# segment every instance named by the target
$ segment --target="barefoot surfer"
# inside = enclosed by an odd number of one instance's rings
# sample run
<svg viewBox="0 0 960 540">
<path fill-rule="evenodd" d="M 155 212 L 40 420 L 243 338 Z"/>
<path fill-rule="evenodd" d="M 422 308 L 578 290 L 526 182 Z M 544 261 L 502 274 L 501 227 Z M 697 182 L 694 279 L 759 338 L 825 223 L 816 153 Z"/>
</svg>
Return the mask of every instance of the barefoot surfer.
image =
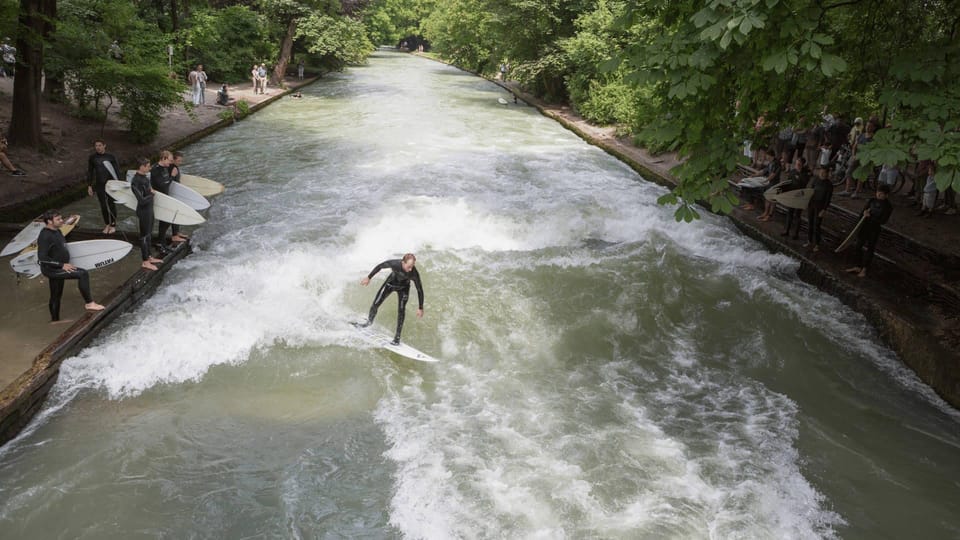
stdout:
<svg viewBox="0 0 960 540">
<path fill-rule="evenodd" d="M 131 189 L 137 200 L 136 213 L 139 225 L 139 239 L 142 262 L 141 268 L 153 271 L 157 270 L 156 264 L 163 260 L 151 256 L 152 230 L 154 218 L 153 203 L 154 191 L 151 186 L 151 182 L 146 175 L 150 170 L 150 161 L 146 158 L 139 158 L 137 172 L 131 181 Z"/>
<path fill-rule="evenodd" d="M 37 256 L 41 269 L 42 274 L 48 278 L 50 292 L 49 309 L 52 322 L 59 322 L 60 306 L 65 280 L 74 279 L 78 280 L 78 288 L 85 301 L 85 309 L 91 311 L 101 311 L 105 307 L 93 301 L 90 288 L 88 272 L 69 263 L 70 257 L 64 236 L 59 229 L 64 223 L 60 212 L 53 210 L 48 210 L 43 214 L 44 228 L 40 232 L 37 242 L 38 247 Z"/>
</svg>

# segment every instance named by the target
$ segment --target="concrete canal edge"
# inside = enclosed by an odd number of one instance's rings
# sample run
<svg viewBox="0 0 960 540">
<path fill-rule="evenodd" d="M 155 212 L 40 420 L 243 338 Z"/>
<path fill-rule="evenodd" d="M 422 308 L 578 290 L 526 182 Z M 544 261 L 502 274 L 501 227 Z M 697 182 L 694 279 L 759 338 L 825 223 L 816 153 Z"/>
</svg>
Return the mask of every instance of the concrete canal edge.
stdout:
<svg viewBox="0 0 960 540">
<path fill-rule="evenodd" d="M 191 252 L 188 241 L 169 254 L 156 272 L 140 270 L 102 300 L 106 309 L 100 312 L 87 312 L 61 334 L 35 358 L 30 368 L 0 391 L 0 447 L 17 436 L 40 410 L 50 390 L 57 380 L 61 363 L 81 350 L 114 320 L 127 310 L 137 305 L 157 289 L 166 273 L 181 259 Z M 61 207 L 86 196 L 85 178 L 78 174 L 67 187 L 4 210 L 4 218 L 13 221 L 28 221 L 47 208 Z M 207 126 L 167 146 L 166 149 L 180 149 L 243 119 L 223 119 Z M 314 81 L 285 90 L 250 107 L 247 117 L 295 90 L 301 90 L 320 79 L 318 76 Z"/>
</svg>

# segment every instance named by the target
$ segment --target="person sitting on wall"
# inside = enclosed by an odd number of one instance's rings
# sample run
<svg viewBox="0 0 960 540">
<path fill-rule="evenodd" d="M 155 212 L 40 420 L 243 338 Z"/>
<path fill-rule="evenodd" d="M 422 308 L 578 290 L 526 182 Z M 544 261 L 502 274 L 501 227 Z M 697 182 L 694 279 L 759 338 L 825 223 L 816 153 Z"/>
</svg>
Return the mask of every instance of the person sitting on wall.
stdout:
<svg viewBox="0 0 960 540">
<path fill-rule="evenodd" d="M 5 137 L 0 136 L 0 163 L 5 168 L 10 171 L 11 175 L 16 176 L 25 176 L 26 173 L 14 166 L 7 156 L 6 153 L 8 147 L 8 143 Z"/>
<path fill-rule="evenodd" d="M 222 106 L 228 106 L 234 103 L 235 99 L 230 97 L 229 94 L 228 86 L 225 82 L 217 92 L 217 96 L 216 103 Z"/>
</svg>

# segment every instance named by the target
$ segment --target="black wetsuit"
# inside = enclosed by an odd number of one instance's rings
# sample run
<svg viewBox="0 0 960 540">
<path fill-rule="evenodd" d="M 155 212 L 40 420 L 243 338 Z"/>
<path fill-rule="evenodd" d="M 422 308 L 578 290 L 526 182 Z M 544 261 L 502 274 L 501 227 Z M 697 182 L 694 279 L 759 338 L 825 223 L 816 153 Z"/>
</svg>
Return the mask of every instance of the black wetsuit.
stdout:
<svg viewBox="0 0 960 540">
<path fill-rule="evenodd" d="M 397 327 L 394 342 L 398 344 L 400 337 L 405 316 L 405 307 L 409 297 L 411 280 L 416 287 L 418 294 L 418 309 L 423 310 L 424 296 L 421 280 L 416 267 L 412 268 L 410 272 L 405 272 L 402 267 L 402 259 L 394 259 L 382 262 L 378 265 L 367 275 L 371 280 L 379 271 L 388 268 L 392 271 L 377 293 L 369 312 L 366 325 L 372 324 L 379 307 L 393 291 L 398 293 L 398 310 Z"/>
<path fill-rule="evenodd" d="M 63 270 L 63 265 L 69 262 L 70 258 L 65 239 L 59 229 L 50 229 L 46 227 L 40 231 L 37 243 L 39 248 L 37 254 L 42 274 L 48 278 L 50 292 L 49 309 L 52 321 L 59 321 L 60 304 L 64 287 L 64 281 L 68 279 L 78 279 L 78 288 L 86 303 L 93 302 L 90 289 L 88 272 L 84 269 L 79 268 L 70 272 Z"/>
<path fill-rule="evenodd" d="M 105 225 L 116 226 L 116 208 L 115 201 L 106 192 L 106 182 L 110 180 L 119 180 L 114 175 L 119 173 L 119 166 L 116 159 L 112 154 L 106 153 L 102 154 L 94 153 L 88 158 L 88 183 L 94 190 L 99 202 L 102 215 Z M 113 173 L 111 173 L 106 164 L 113 168 Z"/>
<path fill-rule="evenodd" d="M 872 260 L 876 245 L 882 230 L 882 225 L 887 222 L 892 213 L 893 207 L 888 199 L 871 198 L 866 204 L 861 212 L 861 218 L 865 211 L 869 209 L 870 215 L 864 222 L 859 231 L 855 251 L 858 262 L 857 266 L 865 271 Z M 862 251 L 866 245 L 866 252 Z"/>
<path fill-rule="evenodd" d="M 150 254 L 152 231 L 154 216 L 153 207 L 153 194 L 151 191 L 151 182 L 147 177 L 137 172 L 131 181 L 131 189 L 137 199 L 137 207 L 136 212 L 139 224 L 139 238 L 142 260 L 145 261 L 150 258 Z"/>
<path fill-rule="evenodd" d="M 168 194 L 172 180 L 168 165 L 167 167 L 157 164 L 151 169 L 150 176 L 150 183 L 154 190 L 164 194 Z M 166 233 L 172 224 L 163 221 L 159 221 L 158 231 L 158 235 L 161 247 L 166 250 Z"/>
<path fill-rule="evenodd" d="M 178 166 L 172 164 L 167 167 L 168 173 L 172 182 L 180 183 L 181 179 L 181 172 Z M 180 226 L 176 224 L 171 224 L 171 233 L 175 235 L 179 234 Z M 165 229 L 161 235 L 161 241 L 165 241 L 164 240 Z M 175 168 L 177 172 L 176 176 L 172 174 L 172 173 Z M 161 222 L 161 227 L 163 227 L 163 222 Z"/>
<path fill-rule="evenodd" d="M 808 239 L 809 243 L 819 246 L 822 240 L 821 228 L 823 219 L 819 214 L 830 206 L 833 193 L 833 183 L 827 178 L 820 178 L 818 177 L 814 179 L 812 188 L 814 192 L 809 203 L 807 208 L 808 214 Z"/>
<path fill-rule="evenodd" d="M 791 182 L 783 190 L 784 192 L 797 190 L 806 188 L 810 177 L 809 169 L 804 168 L 799 171 L 795 169 L 788 172 L 788 178 Z M 793 236 L 795 240 L 799 234 L 801 222 L 802 209 L 786 208 L 786 227 L 783 236 L 789 235 L 794 223 L 796 224 L 796 231 Z"/>
</svg>

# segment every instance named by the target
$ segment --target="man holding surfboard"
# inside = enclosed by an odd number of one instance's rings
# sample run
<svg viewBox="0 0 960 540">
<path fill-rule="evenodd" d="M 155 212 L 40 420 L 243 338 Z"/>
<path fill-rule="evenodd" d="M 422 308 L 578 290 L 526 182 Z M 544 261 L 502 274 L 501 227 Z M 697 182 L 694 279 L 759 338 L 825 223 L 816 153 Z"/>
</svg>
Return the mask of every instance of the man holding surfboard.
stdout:
<svg viewBox="0 0 960 540">
<path fill-rule="evenodd" d="M 37 242 L 38 246 L 37 257 L 43 275 L 48 278 L 50 293 L 50 299 L 48 304 L 52 322 L 59 321 L 60 306 L 65 280 L 70 279 L 78 279 L 78 288 L 85 301 L 85 309 L 91 311 L 101 311 L 105 307 L 93 301 L 90 289 L 88 272 L 69 263 L 70 256 L 65 239 L 60 229 L 64 222 L 60 212 L 53 210 L 47 210 L 42 216 L 44 227 L 40 232 Z"/>
<path fill-rule="evenodd" d="M 153 206 L 154 192 L 150 180 L 146 176 L 150 169 L 150 161 L 146 158 L 140 157 L 138 161 L 138 168 L 130 183 L 130 188 L 137 201 L 136 213 L 139 225 L 139 239 L 142 262 L 141 268 L 153 271 L 157 270 L 155 264 L 163 262 L 162 260 L 151 256 L 152 231 L 154 214 Z"/>
<path fill-rule="evenodd" d="M 853 267 L 846 269 L 846 272 L 855 273 L 859 277 L 865 277 L 867 269 L 873 257 L 874 251 L 881 232 L 882 225 L 886 223 L 891 216 L 893 208 L 888 198 L 890 188 L 889 184 L 880 184 L 874 197 L 867 202 L 861 213 L 862 222 L 858 227 L 858 234 L 855 248 L 857 264 Z M 864 253 L 863 247 L 867 247 Z"/>
<path fill-rule="evenodd" d="M 160 153 L 158 164 L 154 165 L 150 172 L 150 181 L 152 189 L 168 196 L 170 188 L 170 184 L 173 180 L 171 176 L 172 167 L 174 159 L 172 152 L 165 150 Z M 161 220 L 158 227 L 158 235 L 161 254 L 166 255 L 169 250 L 167 244 L 166 233 L 172 224 Z"/>
<path fill-rule="evenodd" d="M 95 144 L 95 152 L 88 158 L 88 195 L 92 196 L 96 193 L 105 225 L 103 234 L 113 234 L 116 230 L 116 206 L 114 201 L 106 192 L 106 182 L 110 180 L 118 180 L 119 166 L 116 159 L 112 154 L 106 153 L 106 143 L 101 139 L 96 139 Z"/>
<path fill-rule="evenodd" d="M 168 168 L 169 175 L 172 182 L 181 183 L 181 172 L 180 167 L 182 166 L 183 158 L 183 153 L 178 151 L 172 152 L 172 161 Z M 171 241 L 175 243 L 185 242 L 189 237 L 180 233 L 180 226 L 176 224 L 172 224 L 171 229 L 172 234 Z M 164 235 L 161 235 L 161 242 L 165 243 Z"/>
<path fill-rule="evenodd" d="M 398 313 L 396 333 L 392 344 L 398 346 L 405 317 L 405 309 L 409 296 L 411 281 L 416 286 L 418 294 L 418 308 L 416 314 L 418 318 L 422 318 L 423 314 L 424 295 L 420 275 L 415 267 L 416 257 L 411 253 L 407 253 L 400 259 L 387 260 L 378 265 L 365 277 L 360 282 L 362 286 L 368 286 L 371 280 L 379 271 L 389 268 L 391 272 L 377 293 L 369 312 L 367 322 L 358 325 L 364 327 L 372 324 L 380 306 L 392 292 L 396 292 L 398 296 Z"/>
</svg>

